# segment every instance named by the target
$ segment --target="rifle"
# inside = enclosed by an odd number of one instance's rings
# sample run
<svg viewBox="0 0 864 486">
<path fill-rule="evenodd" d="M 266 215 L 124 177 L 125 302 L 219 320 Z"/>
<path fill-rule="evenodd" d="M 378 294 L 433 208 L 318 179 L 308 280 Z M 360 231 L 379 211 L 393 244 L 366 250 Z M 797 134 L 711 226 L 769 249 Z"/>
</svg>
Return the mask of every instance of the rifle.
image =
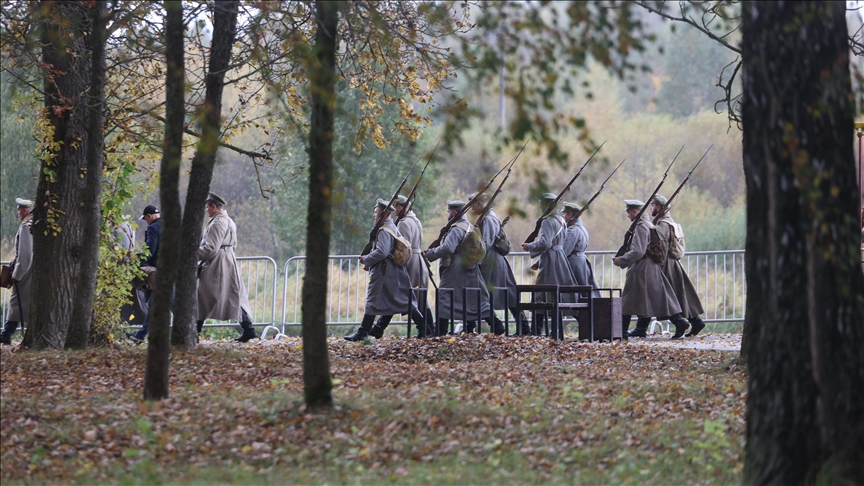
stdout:
<svg viewBox="0 0 864 486">
<path fill-rule="evenodd" d="M 431 265 L 425 254 L 421 253 L 422 260 L 424 261 L 427 267 L 429 278 L 429 279 L 437 292 L 438 288 L 433 276 L 433 272 L 431 268 Z"/>
<path fill-rule="evenodd" d="M 460 211 L 459 211 L 451 218 L 448 221 L 441 229 L 437 238 L 431 243 L 427 249 L 428 250 L 438 247 L 443 239 L 444 239 L 454 224 L 460 220 L 466 213 L 471 206 L 473 200 L 480 197 L 492 184 L 497 177 L 505 169 L 513 163 L 511 161 L 496 173 L 485 186 L 478 191 L 476 195 L 467 202 Z M 515 163 L 515 157 L 513 161 Z"/>
<path fill-rule="evenodd" d="M 664 173 L 662 179 L 653 192 L 649 197 L 648 202 L 645 203 L 637 215 L 633 220 L 624 237 L 624 242 L 616 253 L 614 258 L 617 258 L 625 254 L 630 249 L 636 226 L 640 221 L 642 216 L 652 200 L 664 183 L 669 171 L 677 158 L 680 154 L 684 147 L 682 144 L 682 147 L 677 154 Z"/>
<path fill-rule="evenodd" d="M 596 199 L 603 190 L 606 182 L 608 182 L 626 160 L 625 158 L 613 171 L 601 185 L 599 189 L 573 218 L 574 220 L 579 218 L 587 209 L 593 201 L 595 199 Z"/>
<path fill-rule="evenodd" d="M 539 218 L 537 219 L 534 230 L 529 234 L 524 243 L 530 243 L 534 241 L 539 233 L 543 220 L 560 202 L 564 193 L 568 191 L 571 186 L 581 174 L 583 170 L 599 151 L 606 142 L 605 140 L 595 151 L 583 165 L 577 173 L 558 194 L 555 200 L 548 204 Z"/>
<path fill-rule="evenodd" d="M 507 168 L 507 173 L 481 212 L 475 223 L 475 227 L 480 228 L 488 213 L 495 199 L 501 191 L 504 184 L 511 173 L 512 167 L 528 143 L 527 141 L 514 159 L 512 160 Z"/>
<path fill-rule="evenodd" d="M 411 206 L 413 206 L 413 200 L 416 199 L 416 192 L 420 182 L 422 179 L 429 164 L 434 157 L 434 155 L 440 143 L 440 140 L 431 154 L 407 198 L 405 207 L 403 207 L 403 211 L 398 215 L 395 223 L 398 227 L 398 224 L 410 210 Z"/>
<path fill-rule="evenodd" d="M 683 187 L 688 181 L 695 170 L 713 146 L 713 143 L 692 169 L 688 173 L 684 180 L 679 185 L 652 221 L 652 223 L 656 225 L 671 208 L 673 201 Z"/>
<path fill-rule="evenodd" d="M 380 213 L 369 236 L 369 240 L 362 251 L 360 256 L 365 256 L 372 250 L 379 230 L 386 220 L 389 215 L 389 209 L 386 209 Z M 418 159 L 405 176 L 397 189 L 394 193 L 389 202 L 387 207 L 391 208 L 394 202 L 407 181 L 408 177 L 421 158 L 418 156 Z"/>
</svg>

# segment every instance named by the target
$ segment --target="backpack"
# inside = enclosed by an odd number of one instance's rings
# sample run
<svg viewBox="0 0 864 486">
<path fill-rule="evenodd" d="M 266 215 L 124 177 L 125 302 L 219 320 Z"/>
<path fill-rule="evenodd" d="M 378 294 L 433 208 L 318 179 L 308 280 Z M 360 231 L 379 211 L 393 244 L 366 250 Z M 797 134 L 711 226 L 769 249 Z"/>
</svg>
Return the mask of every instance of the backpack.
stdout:
<svg viewBox="0 0 864 486">
<path fill-rule="evenodd" d="M 465 225 L 467 228 L 460 224 L 455 225 L 467 232 L 456 252 L 462 255 L 462 263 L 466 270 L 473 270 L 485 258 L 487 249 L 482 237 L 478 231 L 470 223 Z"/>
<path fill-rule="evenodd" d="M 494 241 L 493 247 L 497 252 L 503 256 L 505 256 L 509 254 L 511 250 L 511 244 L 509 238 L 502 225 L 499 229 Z"/>
<path fill-rule="evenodd" d="M 402 236 L 398 235 L 392 229 L 382 225 L 381 230 L 385 231 L 394 238 L 394 246 L 392 252 L 388 256 L 393 260 L 395 264 L 401 267 L 406 265 L 410 259 L 412 254 L 411 244 L 407 239 Z"/>
<path fill-rule="evenodd" d="M 650 227 L 650 236 L 649 243 L 646 250 L 646 254 L 651 260 L 660 265 L 662 265 L 666 262 L 668 250 L 669 250 L 668 241 L 665 234 L 655 226 Z"/>
<path fill-rule="evenodd" d="M 669 239 L 668 256 L 676 260 L 681 260 L 685 254 L 685 244 L 683 230 L 680 224 L 676 223 L 671 225 L 673 235 Z"/>
</svg>

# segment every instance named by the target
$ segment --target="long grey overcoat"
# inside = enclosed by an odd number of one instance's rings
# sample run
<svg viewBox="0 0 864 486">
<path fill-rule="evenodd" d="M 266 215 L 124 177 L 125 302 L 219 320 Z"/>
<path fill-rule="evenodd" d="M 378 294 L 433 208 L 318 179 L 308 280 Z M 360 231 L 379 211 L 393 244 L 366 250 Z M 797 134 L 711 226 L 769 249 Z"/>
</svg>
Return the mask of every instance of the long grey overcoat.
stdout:
<svg viewBox="0 0 864 486">
<path fill-rule="evenodd" d="M 437 309 L 439 319 L 463 319 L 463 308 L 467 315 L 467 320 L 474 321 L 490 315 L 489 296 L 485 281 L 484 281 L 478 264 L 473 270 L 467 270 L 463 264 L 461 255 L 457 251 L 467 233 L 467 229 L 470 224 L 464 215 L 461 220 L 454 224 L 438 247 L 425 251 L 430 262 L 441 259 L 439 289 L 453 288 L 454 292 L 452 302 L 450 291 L 439 290 L 438 295 L 439 302 Z M 462 293 L 464 288 L 479 289 L 480 295 L 480 309 L 477 304 L 477 290 L 468 290 L 467 307 Z"/>
<path fill-rule="evenodd" d="M 398 227 L 399 233 L 409 241 L 411 245 L 412 253 L 411 258 L 405 266 L 408 273 L 412 288 L 417 288 L 428 289 L 430 285 L 428 268 L 422 258 L 422 225 L 413 211 L 409 211 L 407 215 L 400 221 Z M 426 293 L 419 290 L 415 290 L 415 295 L 413 299 L 415 303 L 424 298 Z"/>
<path fill-rule="evenodd" d="M 575 285 L 575 281 L 566 256 L 563 250 L 563 244 L 566 238 L 566 234 L 563 218 L 556 214 L 550 214 L 543 219 L 540 230 L 536 239 L 527 246 L 531 258 L 539 257 L 539 267 L 535 283 L 539 285 L 546 284 L 553 284 L 565 286 Z M 561 301 L 565 303 L 574 303 L 578 298 L 573 294 L 562 294 Z M 546 297 L 539 294 L 534 297 L 538 300 Z"/>
<path fill-rule="evenodd" d="M 491 304 L 497 310 L 516 307 L 517 302 L 516 283 L 515 276 L 508 260 L 494 248 L 495 239 L 501 227 L 501 220 L 491 208 L 482 223 L 481 234 L 487 248 L 486 256 L 480 264 L 480 268 L 482 276 L 492 297 Z M 495 290 L 496 287 L 508 290 Z"/>
<path fill-rule="evenodd" d="M 11 278 L 19 282 L 11 288 L 10 305 L 7 320 L 14 322 L 29 322 L 29 315 L 31 299 L 31 267 L 33 259 L 33 241 L 31 233 L 32 216 L 28 215 L 23 220 L 17 232 L 15 242 L 15 255 L 10 265 L 13 269 Z"/>
<path fill-rule="evenodd" d="M 627 268 L 625 283 L 622 293 L 622 314 L 649 317 L 666 317 L 680 313 L 681 309 L 671 285 L 659 265 L 645 255 L 650 238 L 650 229 L 652 225 L 647 213 L 643 213 L 642 219 L 636 225 L 630 249 L 618 259 L 618 267 Z"/>
<path fill-rule="evenodd" d="M 681 308 L 683 317 L 695 317 L 704 313 L 702 304 L 694 285 L 689 278 L 679 260 L 674 259 L 668 254 L 666 261 L 661 267 L 664 274 L 667 278 L 672 286 Z M 657 227 L 660 233 L 669 241 L 675 237 L 673 227 L 675 223 L 671 216 L 668 213 L 658 222 Z"/>
<path fill-rule="evenodd" d="M 203 269 L 199 276 L 197 296 L 198 300 L 198 320 L 214 319 L 219 320 L 241 320 L 241 309 L 251 315 L 246 288 L 241 278 L 234 250 L 237 244 L 236 225 L 224 209 L 212 217 L 205 227 L 197 256 Z"/>
<path fill-rule="evenodd" d="M 378 232 L 374 246 L 370 252 L 362 258 L 362 262 L 369 270 L 369 279 L 367 290 L 364 313 L 377 316 L 409 313 L 409 294 L 411 287 L 411 282 L 406 267 L 397 266 L 390 256 L 394 248 L 395 238 L 382 227 Z M 388 219 L 383 226 L 401 236 L 392 219 Z"/>
<path fill-rule="evenodd" d="M 567 228 L 566 240 L 563 244 L 563 249 L 564 253 L 567 257 L 576 285 L 590 285 L 594 288 L 598 287 L 594 274 L 592 265 L 585 254 L 589 240 L 589 235 L 580 218 L 571 221 Z M 596 290 L 593 297 L 600 297 L 600 293 Z"/>
</svg>

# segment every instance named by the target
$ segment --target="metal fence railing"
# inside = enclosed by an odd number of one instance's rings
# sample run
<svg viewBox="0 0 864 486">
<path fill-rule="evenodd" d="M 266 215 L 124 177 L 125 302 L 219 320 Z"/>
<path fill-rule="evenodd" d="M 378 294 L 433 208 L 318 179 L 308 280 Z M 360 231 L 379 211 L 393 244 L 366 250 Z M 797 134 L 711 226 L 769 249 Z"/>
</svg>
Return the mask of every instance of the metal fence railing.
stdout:
<svg viewBox="0 0 864 486">
<path fill-rule="evenodd" d="M 288 328 L 300 326 L 302 321 L 301 308 L 301 295 L 306 257 L 300 256 L 288 259 L 282 269 L 281 289 L 277 278 L 279 272 L 276 262 L 268 256 L 237 257 L 241 275 L 248 292 L 252 320 L 256 326 L 272 326 L 283 335 Z M 744 268 L 744 250 L 688 252 L 681 262 L 694 284 L 705 308 L 704 321 L 711 323 L 743 323 L 746 291 Z M 328 326 L 357 326 L 363 315 L 368 276 L 359 263 L 357 255 L 331 255 L 329 259 L 326 321 Z M 593 264 L 596 281 L 601 288 L 621 288 L 627 272 L 611 264 L 614 251 L 593 251 L 586 254 Z M 514 252 L 507 257 L 513 269 L 518 284 L 532 284 L 537 273 L 530 269 L 532 261 L 526 252 Z M 0 289 L 0 306 L 4 323 L 8 313 L 9 289 Z M 225 327 L 238 325 L 233 321 L 207 321 L 207 327 Z M 435 308 L 435 290 L 428 294 L 428 304 Z M 438 266 L 436 261 L 432 267 L 437 282 Z M 406 324 L 405 320 L 394 320 L 392 324 Z"/>
<path fill-rule="evenodd" d="M 250 307 L 250 316 L 255 326 L 271 326 L 276 323 L 277 309 L 277 282 L 278 266 L 273 258 L 266 256 L 252 256 L 248 257 L 237 257 L 241 278 L 247 290 Z M 209 320 L 205 322 L 205 327 L 229 327 L 237 325 L 237 321 L 223 321 Z"/>
<path fill-rule="evenodd" d="M 744 250 L 688 252 L 681 262 L 694 284 L 703 302 L 705 322 L 743 322 L 746 291 L 744 269 Z M 358 325 L 362 318 L 368 275 L 359 263 L 357 255 L 330 256 L 326 325 L 337 326 Z M 300 306 L 303 275 L 305 271 L 305 257 L 299 256 L 288 259 L 283 268 L 283 301 L 281 325 L 283 334 L 286 328 L 301 325 L 302 319 Z M 586 253 L 592 263 L 599 288 L 622 288 L 627 271 L 611 264 L 615 251 L 595 251 Z M 536 273 L 530 269 L 532 261 L 526 252 L 514 252 L 507 256 L 519 284 L 532 284 Z M 429 304 L 434 307 L 434 291 L 429 296 Z M 438 266 L 436 261 L 432 267 L 437 280 Z M 393 325 L 407 322 L 394 320 Z"/>
</svg>

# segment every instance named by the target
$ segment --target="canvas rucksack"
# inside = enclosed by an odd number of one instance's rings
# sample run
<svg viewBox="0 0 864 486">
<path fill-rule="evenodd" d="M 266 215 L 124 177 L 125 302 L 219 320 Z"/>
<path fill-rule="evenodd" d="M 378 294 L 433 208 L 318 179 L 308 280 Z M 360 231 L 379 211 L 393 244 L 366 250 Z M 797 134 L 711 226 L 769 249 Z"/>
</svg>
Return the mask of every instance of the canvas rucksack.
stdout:
<svg viewBox="0 0 864 486">
<path fill-rule="evenodd" d="M 505 222 L 500 225 L 499 230 L 495 238 L 494 242 L 493 247 L 497 252 L 503 256 L 505 256 L 509 254 L 511 250 L 511 244 L 508 236 L 504 229 Z"/>
<path fill-rule="evenodd" d="M 671 224 L 672 234 L 669 239 L 668 256 L 676 260 L 681 260 L 685 253 L 685 243 L 683 230 L 680 224 L 676 223 Z"/>
<path fill-rule="evenodd" d="M 487 249 L 480 233 L 469 223 L 457 223 L 456 226 L 464 230 L 466 234 L 461 243 L 457 252 L 462 255 L 462 263 L 466 270 L 473 270 L 485 257 Z"/>
<path fill-rule="evenodd" d="M 395 264 L 401 267 L 407 264 L 410 259 L 412 254 L 410 242 L 402 236 L 398 235 L 391 229 L 382 225 L 381 230 L 385 231 L 394 238 L 394 246 L 392 251 L 388 256 L 393 260 Z"/>
<path fill-rule="evenodd" d="M 653 262 L 663 265 L 666 261 L 669 248 L 666 236 L 658 227 L 652 226 L 650 229 L 650 236 L 649 243 L 646 250 L 646 254 Z"/>
</svg>

